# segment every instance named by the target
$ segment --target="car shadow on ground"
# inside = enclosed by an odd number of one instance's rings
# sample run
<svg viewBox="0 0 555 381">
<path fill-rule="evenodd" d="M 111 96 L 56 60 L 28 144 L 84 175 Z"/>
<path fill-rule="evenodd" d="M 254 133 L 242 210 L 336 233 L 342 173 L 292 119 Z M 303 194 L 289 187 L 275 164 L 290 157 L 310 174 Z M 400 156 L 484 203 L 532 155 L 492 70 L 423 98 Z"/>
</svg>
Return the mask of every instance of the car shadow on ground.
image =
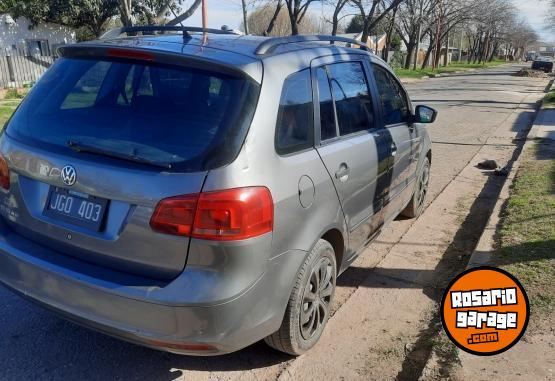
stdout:
<svg viewBox="0 0 555 381">
<path fill-rule="evenodd" d="M 482 189 L 470 207 L 469 213 L 461 224 L 452 241 L 442 255 L 441 259 L 433 270 L 375 268 L 371 269 L 352 267 L 345 272 L 345 276 L 338 278 L 337 284 L 341 286 L 381 288 L 387 287 L 396 288 L 402 287 L 422 289 L 425 295 L 439 304 L 445 288 L 450 280 L 465 269 L 484 230 L 496 204 L 507 177 L 496 176 L 493 171 L 483 171 L 484 175 L 488 177 Z M 440 315 L 436 313 L 425 328 L 420 332 L 414 345 L 405 357 L 401 370 L 397 376 L 397 380 L 412 380 L 420 377 L 432 350 L 433 338 L 437 336 L 441 329 Z M 518 132 L 513 153 L 505 168 L 511 171 L 515 162 L 521 154 L 526 134 L 529 130 L 522 126 L 530 126 L 533 121 L 534 112 L 524 112 L 520 113 L 512 129 Z M 554 158 L 554 151 L 549 154 L 544 154 L 546 160 Z M 503 260 L 503 264 L 510 264 L 512 259 L 508 257 Z M 440 367 L 446 369 L 450 364 L 442 364 L 440 359 Z M 530 260 L 539 259 L 532 256 Z M 555 184 L 555 172 L 553 176 Z"/>
<path fill-rule="evenodd" d="M 2 344 L 4 348 L 0 350 L 3 365 L 0 371 L 0 379 L 45 379 L 74 380 L 78 379 L 95 380 L 174 380 L 183 376 L 185 371 L 190 374 L 191 379 L 198 379 L 194 375 L 194 371 L 209 372 L 232 372 L 263 368 L 291 361 L 293 357 L 276 351 L 268 347 L 261 341 L 235 353 L 213 357 L 199 357 L 178 355 L 159 351 L 130 343 L 93 331 L 62 319 L 51 313 L 26 302 L 24 307 L 26 313 L 21 314 L 19 325 L 25 329 L 1 334 L 6 337 Z"/>
</svg>

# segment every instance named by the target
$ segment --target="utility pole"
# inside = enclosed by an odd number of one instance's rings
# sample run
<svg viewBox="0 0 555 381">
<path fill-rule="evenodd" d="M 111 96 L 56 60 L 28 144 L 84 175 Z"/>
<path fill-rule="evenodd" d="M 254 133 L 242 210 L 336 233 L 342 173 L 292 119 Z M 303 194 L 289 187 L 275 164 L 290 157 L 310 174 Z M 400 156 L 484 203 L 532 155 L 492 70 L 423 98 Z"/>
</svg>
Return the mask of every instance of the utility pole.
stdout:
<svg viewBox="0 0 555 381">
<path fill-rule="evenodd" d="M 247 13 L 246 0 L 242 0 L 242 9 L 243 13 L 244 31 L 247 36 L 249 34 L 248 21 Z"/>
<path fill-rule="evenodd" d="M 443 19 L 444 15 L 443 4 L 443 0 L 439 0 L 438 7 L 439 5 L 439 9 L 437 13 L 437 24 L 436 33 L 435 50 L 434 61 L 432 67 L 434 70 L 437 69 L 441 55 L 441 33 L 443 26 Z"/>
<path fill-rule="evenodd" d="M 420 49 L 420 45 L 422 30 L 422 26 L 423 8 L 423 4 L 422 0 L 420 0 L 420 6 L 418 24 L 418 34 L 416 50 L 414 59 L 413 70 L 417 70 L 416 69 L 418 62 L 418 58 Z"/>
<path fill-rule="evenodd" d="M 461 28 L 461 38 L 460 42 L 459 53 L 458 62 L 462 62 L 463 42 L 464 44 L 464 24 Z"/>
<path fill-rule="evenodd" d="M 444 66 L 447 67 L 449 62 L 449 46 L 450 40 L 449 31 L 447 32 L 446 41 L 446 50 L 444 58 Z M 447 23 L 447 30 L 449 30 L 449 26 Z"/>
</svg>

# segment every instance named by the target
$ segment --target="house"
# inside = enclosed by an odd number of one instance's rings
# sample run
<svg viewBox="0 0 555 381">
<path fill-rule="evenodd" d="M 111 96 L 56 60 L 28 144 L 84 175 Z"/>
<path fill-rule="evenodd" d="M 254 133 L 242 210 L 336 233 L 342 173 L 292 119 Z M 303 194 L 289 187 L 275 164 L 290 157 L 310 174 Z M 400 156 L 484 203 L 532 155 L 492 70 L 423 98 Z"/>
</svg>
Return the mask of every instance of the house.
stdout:
<svg viewBox="0 0 555 381">
<path fill-rule="evenodd" d="M 55 55 L 56 48 L 63 44 L 72 43 L 76 41 L 76 35 L 74 30 L 68 27 L 56 24 L 49 23 L 45 23 L 33 26 L 29 20 L 23 17 L 15 19 L 9 14 L 0 14 L 0 56 L 51 56 Z"/>
<path fill-rule="evenodd" d="M 441 66 L 445 61 L 445 56 L 447 50 L 447 58 L 447 62 L 450 63 L 454 61 L 460 61 L 460 49 L 455 47 L 449 46 L 448 50 L 443 45 L 440 50 L 440 55 L 439 62 Z M 427 53 L 430 47 L 429 43 L 421 43 L 419 46 L 420 49 L 418 53 L 418 60 L 417 62 L 419 66 L 423 65 Z M 432 51 L 428 58 L 427 63 L 428 66 L 433 66 L 434 52 Z"/>
<path fill-rule="evenodd" d="M 376 55 L 381 55 L 383 50 L 386 46 L 387 42 L 387 36 L 388 35 L 384 34 L 380 36 L 369 36 L 366 44 Z M 343 37 L 353 39 L 359 41 L 361 41 L 362 36 L 362 32 L 360 33 L 338 34 L 339 37 Z M 352 47 L 357 47 L 356 45 L 352 45 Z"/>
</svg>

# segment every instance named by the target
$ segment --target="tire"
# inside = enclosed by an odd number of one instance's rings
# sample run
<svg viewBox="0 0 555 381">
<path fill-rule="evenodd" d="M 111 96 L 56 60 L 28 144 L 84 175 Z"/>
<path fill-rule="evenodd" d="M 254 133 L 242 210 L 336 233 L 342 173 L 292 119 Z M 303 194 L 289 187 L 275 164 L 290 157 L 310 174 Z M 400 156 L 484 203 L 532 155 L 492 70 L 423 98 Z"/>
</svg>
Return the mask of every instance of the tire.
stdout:
<svg viewBox="0 0 555 381">
<path fill-rule="evenodd" d="M 421 215 L 424 209 L 425 205 L 426 198 L 428 191 L 429 184 L 430 166 L 430 162 L 428 157 L 424 157 L 424 162 L 420 171 L 417 176 L 416 186 L 415 191 L 408 205 L 400 214 L 404 216 L 410 218 L 415 218 Z"/>
<path fill-rule="evenodd" d="M 288 302 L 284 318 L 278 331 L 264 339 L 269 346 L 279 351 L 296 356 L 301 355 L 314 346 L 320 338 L 329 318 L 336 284 L 337 265 L 333 248 L 329 242 L 320 239 L 316 244 L 301 267 Z M 306 322 L 302 324 L 301 319 Z M 316 288 L 316 292 L 312 291 Z"/>
</svg>

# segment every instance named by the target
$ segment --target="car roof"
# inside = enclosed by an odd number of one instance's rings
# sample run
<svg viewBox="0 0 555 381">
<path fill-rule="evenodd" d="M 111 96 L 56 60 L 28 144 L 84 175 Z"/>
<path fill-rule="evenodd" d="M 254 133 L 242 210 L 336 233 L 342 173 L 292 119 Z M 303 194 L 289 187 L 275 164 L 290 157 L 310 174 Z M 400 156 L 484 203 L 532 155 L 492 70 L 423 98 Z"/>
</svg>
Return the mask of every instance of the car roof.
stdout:
<svg viewBox="0 0 555 381">
<path fill-rule="evenodd" d="M 288 38 L 276 38 L 276 45 L 262 55 L 258 49 L 263 43 L 271 42 L 272 38 L 259 36 L 228 34 L 208 34 L 206 39 L 200 34 L 190 34 L 185 39 L 182 33 L 167 33 L 165 34 L 106 38 L 81 43 L 74 45 L 84 48 L 88 46 L 101 47 L 112 47 L 131 48 L 139 50 L 147 50 L 193 57 L 216 62 L 230 66 L 242 71 L 258 82 L 261 82 L 263 69 L 262 62 L 269 59 L 287 61 L 294 60 L 298 67 L 309 67 L 312 60 L 320 56 L 335 54 L 341 55 L 357 53 L 372 56 L 381 61 L 378 57 L 362 49 L 342 46 L 335 44 L 331 46 L 329 41 L 316 41 L 288 42 Z"/>
</svg>

